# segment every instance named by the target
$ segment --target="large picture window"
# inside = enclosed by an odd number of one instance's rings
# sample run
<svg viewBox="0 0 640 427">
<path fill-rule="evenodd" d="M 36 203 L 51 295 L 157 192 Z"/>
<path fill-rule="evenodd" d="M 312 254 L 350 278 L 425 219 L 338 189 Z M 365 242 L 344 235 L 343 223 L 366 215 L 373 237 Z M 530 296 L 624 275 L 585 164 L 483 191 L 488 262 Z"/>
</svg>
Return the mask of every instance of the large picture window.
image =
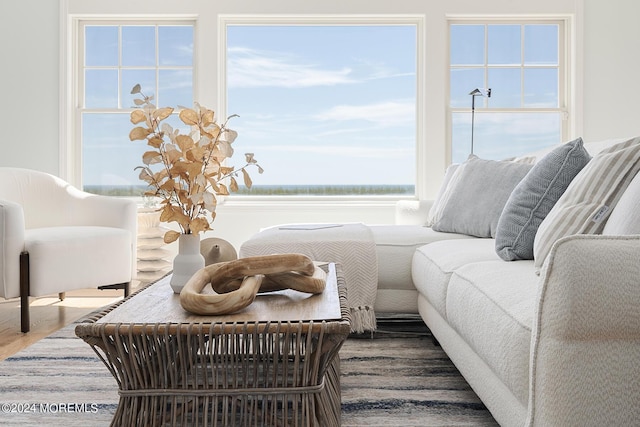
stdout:
<svg viewBox="0 0 640 427">
<path fill-rule="evenodd" d="M 130 92 L 134 85 L 140 84 L 145 95 L 152 95 L 157 106 L 191 106 L 193 102 L 193 56 L 194 28 L 192 22 L 172 22 L 159 24 L 147 21 L 133 23 L 85 21 L 80 23 L 79 30 L 79 98 L 76 123 L 80 126 L 77 132 L 81 137 L 82 169 L 82 185 L 85 190 L 93 193 L 124 196 L 139 196 L 146 189 L 135 168 L 141 164 L 142 154 L 149 148 L 141 141 L 131 142 L 127 136 L 132 126 L 128 116 L 135 106 Z M 172 124 L 178 125 L 177 116 Z"/>
<path fill-rule="evenodd" d="M 251 189 L 241 190 L 239 194 L 300 196 L 415 195 L 417 131 L 417 25 L 413 23 L 399 23 L 390 18 L 388 23 L 354 23 L 316 22 L 309 24 L 268 20 L 255 20 L 249 24 L 226 20 L 226 103 L 228 113 L 240 115 L 233 123 L 247 151 L 254 152 L 266 171 Z"/>
<path fill-rule="evenodd" d="M 475 100 L 474 140 L 473 153 L 483 158 L 500 159 L 517 156 L 562 142 L 568 136 L 567 113 L 567 100 L 565 74 L 566 60 L 564 26 L 563 21 L 520 21 L 450 21 L 450 84 L 451 156 L 453 162 L 463 162 L 471 152 L 472 117 L 471 113 L 472 97 L 469 93 L 477 88 L 491 88 L 491 97 L 477 96 Z"/>
</svg>

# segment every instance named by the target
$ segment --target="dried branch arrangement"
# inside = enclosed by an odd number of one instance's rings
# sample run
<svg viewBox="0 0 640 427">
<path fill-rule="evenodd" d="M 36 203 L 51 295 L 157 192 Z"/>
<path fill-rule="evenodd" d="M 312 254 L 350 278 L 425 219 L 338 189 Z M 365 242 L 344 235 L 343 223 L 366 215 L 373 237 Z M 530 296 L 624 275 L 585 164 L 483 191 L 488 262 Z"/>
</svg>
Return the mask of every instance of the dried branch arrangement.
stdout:
<svg viewBox="0 0 640 427">
<path fill-rule="evenodd" d="M 161 222 L 175 222 L 179 225 L 181 232 L 171 230 L 166 232 L 164 239 L 165 243 L 170 243 L 178 239 L 181 234 L 196 234 L 211 229 L 210 225 L 215 219 L 218 196 L 225 196 L 238 190 L 238 179 L 241 174 L 245 186 L 252 187 L 252 181 L 247 170 L 250 166 L 256 167 L 261 174 L 263 170 L 254 158 L 253 153 L 245 153 L 245 165 L 238 169 L 226 164 L 226 160 L 232 157 L 234 152 L 232 145 L 238 134 L 227 127 L 229 120 L 237 115 L 229 116 L 222 125 L 217 123 L 214 111 L 195 103 L 194 108 L 181 108 L 177 117 L 192 130 L 187 134 L 182 134 L 165 121 L 174 113 L 174 108 L 169 107 L 159 108 L 153 104 L 153 96 L 145 96 L 142 92 L 140 85 L 135 85 L 130 93 L 140 97 L 133 99 L 138 108 L 131 112 L 130 119 L 135 126 L 128 135 L 131 141 L 145 140 L 151 149 L 143 154 L 142 160 L 145 165 L 135 168 L 140 170 L 139 178 L 148 183 L 150 188 L 144 195 L 161 198 Z"/>
</svg>

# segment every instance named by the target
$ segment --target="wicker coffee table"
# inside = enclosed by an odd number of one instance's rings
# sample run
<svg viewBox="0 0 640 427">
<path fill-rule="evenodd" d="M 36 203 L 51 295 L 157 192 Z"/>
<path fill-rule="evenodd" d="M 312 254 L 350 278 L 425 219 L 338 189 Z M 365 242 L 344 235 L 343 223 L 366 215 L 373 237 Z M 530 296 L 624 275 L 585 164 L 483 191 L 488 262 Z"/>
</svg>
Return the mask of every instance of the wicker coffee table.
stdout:
<svg viewBox="0 0 640 427">
<path fill-rule="evenodd" d="M 168 276 L 142 289 L 76 327 L 76 334 L 91 346 L 114 376 L 119 386 L 120 401 L 111 425 L 128 426 L 183 425 L 240 426 L 339 426 L 341 417 L 339 351 L 350 330 L 350 317 L 346 304 L 345 285 L 340 266 L 328 264 L 327 287 L 323 293 L 313 296 L 289 290 L 259 295 L 251 305 L 239 313 L 225 316 L 195 316 L 183 310 L 176 295 L 171 290 Z"/>
</svg>

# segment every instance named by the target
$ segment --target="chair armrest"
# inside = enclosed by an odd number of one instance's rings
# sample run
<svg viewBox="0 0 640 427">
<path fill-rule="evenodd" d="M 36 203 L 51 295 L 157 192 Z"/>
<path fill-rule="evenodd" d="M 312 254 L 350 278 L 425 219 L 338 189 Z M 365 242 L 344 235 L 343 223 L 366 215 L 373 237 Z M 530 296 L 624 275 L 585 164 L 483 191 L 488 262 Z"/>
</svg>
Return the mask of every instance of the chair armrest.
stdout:
<svg viewBox="0 0 640 427">
<path fill-rule="evenodd" d="M 25 230 L 24 213 L 21 205 L 10 201 L 0 200 L 0 295 L 5 298 L 14 298 L 20 296 L 20 270 L 19 261 L 20 253 L 24 250 Z"/>
<path fill-rule="evenodd" d="M 400 200 L 396 203 L 395 210 L 395 224 L 400 225 L 426 225 L 430 209 L 433 204 L 434 200 Z"/>
<path fill-rule="evenodd" d="M 532 333 L 530 384 L 529 425 L 633 425 L 640 417 L 640 301 L 640 236 L 613 236 L 577 235 L 560 239 L 553 247 L 541 281 Z"/>
</svg>

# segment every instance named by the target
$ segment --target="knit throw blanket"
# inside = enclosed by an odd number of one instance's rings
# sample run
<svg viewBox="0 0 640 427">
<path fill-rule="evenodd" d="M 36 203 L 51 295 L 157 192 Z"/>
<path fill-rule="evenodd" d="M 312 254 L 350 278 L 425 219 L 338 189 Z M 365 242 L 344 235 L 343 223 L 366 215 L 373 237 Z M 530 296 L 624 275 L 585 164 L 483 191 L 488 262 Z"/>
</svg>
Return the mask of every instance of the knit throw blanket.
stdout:
<svg viewBox="0 0 640 427">
<path fill-rule="evenodd" d="M 347 288 L 347 298 L 352 318 L 351 331 L 359 333 L 376 330 L 376 319 L 373 307 L 376 299 L 378 269 L 376 252 L 372 232 L 366 225 L 358 223 L 346 224 L 306 224 L 284 225 L 268 228 L 255 235 L 240 246 L 240 257 L 261 256 L 282 253 L 300 253 L 308 256 L 315 261 L 341 263 Z"/>
</svg>

